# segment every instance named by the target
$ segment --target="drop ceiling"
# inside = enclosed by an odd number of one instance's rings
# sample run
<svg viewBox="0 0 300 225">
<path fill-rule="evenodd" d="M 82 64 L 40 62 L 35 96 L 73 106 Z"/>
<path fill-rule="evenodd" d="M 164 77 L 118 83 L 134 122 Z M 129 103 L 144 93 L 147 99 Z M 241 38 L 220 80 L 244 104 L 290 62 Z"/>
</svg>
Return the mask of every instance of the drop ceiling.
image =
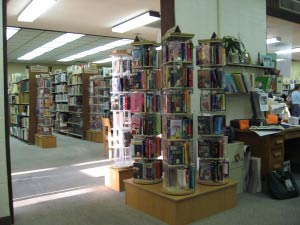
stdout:
<svg viewBox="0 0 300 225">
<path fill-rule="evenodd" d="M 152 10 L 160 12 L 160 0 L 124 0 L 60 0 L 49 10 L 38 19 L 32 23 L 18 22 L 17 17 L 22 10 L 31 0 L 9 0 L 7 7 L 7 22 L 8 26 L 14 26 L 24 28 L 34 28 L 32 29 L 22 29 L 8 41 L 8 62 L 19 62 L 17 58 L 47 42 L 61 35 L 60 31 L 90 34 L 77 40 L 34 59 L 30 62 L 39 63 L 59 63 L 57 60 L 103 44 L 111 42 L 120 38 L 133 38 L 138 34 L 146 39 L 154 41 L 159 41 L 160 33 L 160 22 L 132 30 L 123 34 L 115 33 L 111 32 L 111 27 L 127 19 L 147 11 Z M 269 52 L 273 52 L 290 47 L 300 47 L 300 25 L 273 17 L 267 16 L 267 37 L 281 37 L 281 43 L 267 46 Z M 111 50 L 82 58 L 75 61 L 66 62 L 70 64 L 78 62 L 89 62 L 98 60 L 109 57 Z M 300 60 L 300 53 L 297 53 L 292 55 L 294 60 Z M 43 31 L 44 28 L 49 31 Z M 131 46 L 123 46 L 126 48 Z"/>
</svg>

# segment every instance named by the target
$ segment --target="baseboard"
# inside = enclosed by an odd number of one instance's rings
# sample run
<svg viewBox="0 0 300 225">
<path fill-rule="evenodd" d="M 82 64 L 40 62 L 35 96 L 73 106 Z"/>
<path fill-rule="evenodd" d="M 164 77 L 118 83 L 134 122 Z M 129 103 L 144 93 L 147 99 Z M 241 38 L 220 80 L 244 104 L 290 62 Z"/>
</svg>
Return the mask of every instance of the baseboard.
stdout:
<svg viewBox="0 0 300 225">
<path fill-rule="evenodd" d="M 9 216 L 7 217 L 1 217 L 0 220 L 0 225 L 11 225 L 11 220 Z"/>
</svg>

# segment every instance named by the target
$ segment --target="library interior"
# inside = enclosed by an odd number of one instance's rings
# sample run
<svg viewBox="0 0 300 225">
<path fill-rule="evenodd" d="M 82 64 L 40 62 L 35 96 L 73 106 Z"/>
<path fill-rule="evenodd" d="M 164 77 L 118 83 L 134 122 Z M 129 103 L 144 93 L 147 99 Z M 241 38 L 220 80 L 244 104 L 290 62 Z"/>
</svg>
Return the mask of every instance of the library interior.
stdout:
<svg viewBox="0 0 300 225">
<path fill-rule="evenodd" d="M 300 2 L 295 0 L 144 0 L 76 1 L 68 0 L 1 0 L 1 25 L 0 122 L 0 225 L 81 225 L 86 224 L 177 225 L 244 224 L 293 225 L 300 224 L 300 203 L 299 199 L 300 171 Z"/>
</svg>

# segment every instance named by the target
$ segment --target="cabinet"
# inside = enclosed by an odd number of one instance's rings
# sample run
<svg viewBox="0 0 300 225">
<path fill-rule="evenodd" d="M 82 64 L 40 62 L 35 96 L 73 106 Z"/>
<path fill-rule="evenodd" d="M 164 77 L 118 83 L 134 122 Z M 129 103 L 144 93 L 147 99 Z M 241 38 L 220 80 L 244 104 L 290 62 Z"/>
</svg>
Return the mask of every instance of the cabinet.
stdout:
<svg viewBox="0 0 300 225">
<path fill-rule="evenodd" d="M 226 97 L 224 93 L 224 73 L 221 67 L 225 65 L 225 52 L 222 40 L 218 39 L 211 39 L 209 40 L 199 40 L 199 45 L 196 50 L 196 61 L 199 68 L 197 72 L 198 78 L 198 87 L 200 90 L 200 114 L 198 117 L 198 147 L 199 169 L 199 183 L 207 185 L 222 185 L 226 183 L 229 170 L 229 163 L 225 160 L 224 147 L 224 132 L 226 125 L 226 118 L 225 114 L 226 110 Z"/>
<path fill-rule="evenodd" d="M 243 192 L 245 174 L 244 169 L 244 143 L 239 141 L 235 141 L 235 142 L 224 144 L 224 148 L 225 156 L 226 160 L 230 163 L 229 170 L 229 178 L 238 182 L 237 187 L 237 192 L 239 193 Z"/>
<path fill-rule="evenodd" d="M 182 33 L 177 26 L 176 29 L 169 31 L 162 39 L 163 62 L 162 69 L 163 73 L 162 102 L 162 139 L 163 165 L 163 192 L 172 195 L 184 195 L 193 193 L 195 190 L 195 167 L 193 153 L 193 115 L 191 111 L 191 107 L 190 96 L 193 90 L 193 46 L 192 42 L 193 34 Z"/>
<path fill-rule="evenodd" d="M 130 83 L 131 83 L 130 94 L 131 126 L 132 139 L 131 143 L 134 157 L 133 170 L 133 182 L 144 184 L 152 184 L 161 182 L 162 172 L 162 160 L 157 159 L 161 154 L 161 140 L 160 136 L 161 132 L 161 118 L 160 114 L 161 106 L 161 95 L 160 97 L 161 80 L 160 71 L 157 67 L 157 52 L 156 50 L 157 44 L 149 41 L 141 41 L 136 38 L 134 43 L 132 52 L 133 72 Z"/>
</svg>

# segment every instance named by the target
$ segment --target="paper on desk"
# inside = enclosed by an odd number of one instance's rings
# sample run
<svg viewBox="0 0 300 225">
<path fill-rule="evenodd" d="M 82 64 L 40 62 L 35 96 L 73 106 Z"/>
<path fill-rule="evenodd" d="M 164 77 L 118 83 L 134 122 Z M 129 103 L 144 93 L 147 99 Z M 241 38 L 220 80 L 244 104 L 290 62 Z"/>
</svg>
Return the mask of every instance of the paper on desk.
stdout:
<svg viewBox="0 0 300 225">
<path fill-rule="evenodd" d="M 272 135 L 270 134 L 280 133 L 281 131 L 280 130 L 276 131 L 257 131 L 253 130 L 257 135 L 261 136 Z"/>
</svg>

